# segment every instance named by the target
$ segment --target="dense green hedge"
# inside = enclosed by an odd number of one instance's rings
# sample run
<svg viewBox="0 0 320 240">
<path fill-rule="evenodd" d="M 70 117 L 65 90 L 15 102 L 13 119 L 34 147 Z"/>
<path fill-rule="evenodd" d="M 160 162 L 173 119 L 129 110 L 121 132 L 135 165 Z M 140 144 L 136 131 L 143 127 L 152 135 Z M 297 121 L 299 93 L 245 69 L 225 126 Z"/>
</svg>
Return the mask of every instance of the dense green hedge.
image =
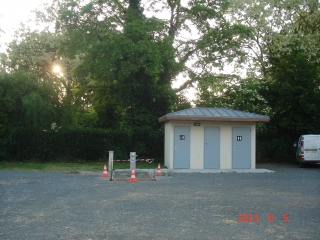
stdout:
<svg viewBox="0 0 320 240">
<path fill-rule="evenodd" d="M 1 138 L 0 145 L 1 145 L 0 156 L 1 160 L 28 161 L 32 160 L 44 162 L 57 160 L 72 161 L 96 161 L 108 158 L 108 151 L 112 149 L 115 153 L 115 158 L 122 159 L 128 159 L 130 151 L 136 151 L 139 157 L 163 157 L 163 131 L 155 132 L 145 128 L 138 129 L 134 132 L 130 133 L 122 131 L 116 130 L 88 129 L 74 128 L 63 128 L 56 130 L 37 130 L 30 128 L 16 128 L 11 130 L 7 136 Z"/>
<path fill-rule="evenodd" d="M 55 161 L 91 161 L 106 160 L 108 157 L 108 151 L 113 150 L 115 155 L 115 159 L 128 159 L 130 151 L 135 151 L 142 158 L 146 157 L 163 158 L 164 150 L 164 135 L 163 130 L 155 131 L 147 127 L 143 127 L 136 129 L 132 132 L 128 132 L 116 130 L 88 129 L 63 127 L 57 130 L 37 130 L 30 128 L 14 128 L 7 134 L 0 138 L 0 160 L 5 161 L 38 161 L 42 162 Z M 299 138 L 293 138 L 284 134 L 275 136 L 267 133 L 263 134 L 259 133 L 257 136 L 257 161 L 290 162 L 295 162 L 295 149 L 292 143 Z"/>
<path fill-rule="evenodd" d="M 296 161 L 295 153 L 296 149 L 293 144 L 298 141 L 298 136 L 296 137 L 289 136 L 285 134 L 273 134 L 267 133 L 263 134 L 259 133 L 261 134 L 257 134 L 256 151 L 257 162 L 286 162 L 295 163 Z"/>
</svg>

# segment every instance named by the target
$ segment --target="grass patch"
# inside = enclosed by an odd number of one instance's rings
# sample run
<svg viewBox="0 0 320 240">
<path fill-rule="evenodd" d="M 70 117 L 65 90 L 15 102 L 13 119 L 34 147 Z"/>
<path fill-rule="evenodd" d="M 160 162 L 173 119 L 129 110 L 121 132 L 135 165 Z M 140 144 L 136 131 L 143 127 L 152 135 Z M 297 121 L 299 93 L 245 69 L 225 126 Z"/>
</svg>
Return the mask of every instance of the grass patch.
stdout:
<svg viewBox="0 0 320 240">
<path fill-rule="evenodd" d="M 58 172 L 82 170 L 85 171 L 103 171 L 103 163 L 0 163 L 0 170 L 9 170 L 30 171 L 45 171 Z"/>
</svg>

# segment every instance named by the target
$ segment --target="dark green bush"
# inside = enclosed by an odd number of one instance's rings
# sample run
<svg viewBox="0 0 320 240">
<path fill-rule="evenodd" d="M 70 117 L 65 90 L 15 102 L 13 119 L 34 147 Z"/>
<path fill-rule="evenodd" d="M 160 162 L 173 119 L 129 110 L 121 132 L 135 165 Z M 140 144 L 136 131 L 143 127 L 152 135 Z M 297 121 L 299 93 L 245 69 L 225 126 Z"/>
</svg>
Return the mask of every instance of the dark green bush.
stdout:
<svg viewBox="0 0 320 240">
<path fill-rule="evenodd" d="M 115 159 L 129 159 L 129 151 L 135 151 L 141 157 L 163 157 L 163 132 L 160 131 L 156 133 L 150 129 L 144 128 L 139 129 L 133 133 L 129 134 L 123 131 L 117 130 L 87 129 L 69 127 L 65 127 L 54 130 L 36 130 L 33 128 L 22 128 L 13 128 L 6 137 L 1 139 L 1 153 L 0 158 L 3 160 L 26 161 L 37 161 L 44 162 L 60 160 L 67 161 L 96 161 L 108 158 L 108 151 L 112 150 L 115 154 Z"/>
<path fill-rule="evenodd" d="M 257 134 L 256 151 L 257 158 L 257 162 L 290 162 L 294 163 L 296 161 L 295 156 L 295 149 L 292 144 L 297 141 L 298 137 L 296 138 L 283 134 L 273 134 L 275 135 L 267 134 Z"/>
</svg>

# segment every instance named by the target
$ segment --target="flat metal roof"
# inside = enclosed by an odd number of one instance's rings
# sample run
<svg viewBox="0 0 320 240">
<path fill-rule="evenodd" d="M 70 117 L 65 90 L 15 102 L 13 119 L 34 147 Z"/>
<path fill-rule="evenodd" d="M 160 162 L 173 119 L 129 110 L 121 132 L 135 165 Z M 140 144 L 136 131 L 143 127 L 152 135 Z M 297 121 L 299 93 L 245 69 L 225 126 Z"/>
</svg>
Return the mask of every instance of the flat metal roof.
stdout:
<svg viewBox="0 0 320 240">
<path fill-rule="evenodd" d="M 159 118 L 159 122 L 164 122 L 173 120 L 184 121 L 207 121 L 228 122 L 269 122 L 271 117 L 263 115 L 247 112 L 236 110 L 225 108 L 204 108 L 200 107 L 198 108 L 191 108 L 175 112 L 169 113 Z"/>
</svg>

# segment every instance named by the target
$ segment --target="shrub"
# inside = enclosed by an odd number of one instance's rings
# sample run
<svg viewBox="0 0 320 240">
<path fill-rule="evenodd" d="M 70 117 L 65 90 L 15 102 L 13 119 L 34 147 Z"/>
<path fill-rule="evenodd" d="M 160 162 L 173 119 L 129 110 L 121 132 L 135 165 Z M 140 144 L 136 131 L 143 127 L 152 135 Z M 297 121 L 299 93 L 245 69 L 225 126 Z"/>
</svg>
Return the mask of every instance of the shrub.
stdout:
<svg viewBox="0 0 320 240">
<path fill-rule="evenodd" d="M 132 134 L 122 131 L 109 129 L 109 130 L 86 128 L 87 129 L 71 127 L 56 128 L 44 130 L 37 130 L 33 128 L 27 128 L 22 127 L 12 129 L 9 133 L 7 138 L 2 138 L 0 142 L 2 149 L 1 153 L 2 159 L 20 161 L 35 161 L 45 162 L 58 160 L 71 161 L 95 161 L 109 158 L 107 152 L 111 150 L 115 152 L 115 158 L 122 159 L 129 159 L 129 151 L 135 151 L 139 156 L 155 157 L 159 157 L 163 156 L 163 132 L 159 131 L 156 135 L 151 129 L 139 129 Z"/>
</svg>

